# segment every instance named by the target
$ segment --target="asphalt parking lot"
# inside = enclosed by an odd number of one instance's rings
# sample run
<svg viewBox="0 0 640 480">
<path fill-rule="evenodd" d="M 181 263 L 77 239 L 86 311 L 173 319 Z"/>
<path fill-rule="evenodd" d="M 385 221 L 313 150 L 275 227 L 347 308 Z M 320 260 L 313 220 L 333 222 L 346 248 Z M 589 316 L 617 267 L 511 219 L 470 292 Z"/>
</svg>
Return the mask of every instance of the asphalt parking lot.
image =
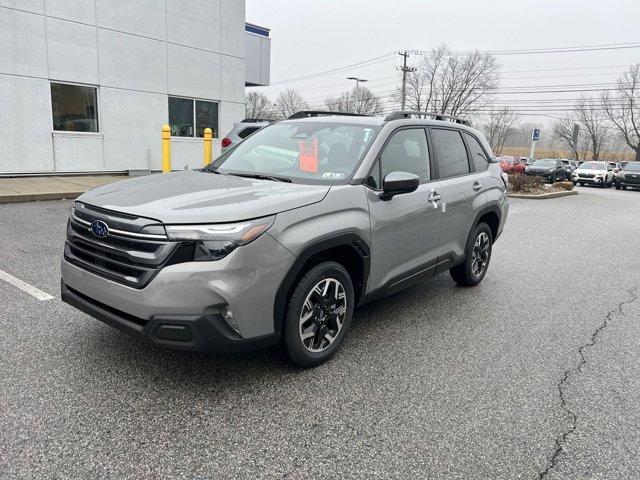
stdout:
<svg viewBox="0 0 640 480">
<path fill-rule="evenodd" d="M 42 302 L 0 279 L 0 478 L 198 478 L 564 478 L 637 478 L 640 474 L 640 346 L 640 192 L 578 187 L 581 195 L 550 200 L 512 200 L 510 217 L 503 236 L 495 246 L 489 273 L 479 288 L 459 289 L 446 275 L 360 309 L 342 351 L 331 362 L 312 370 L 293 369 L 275 349 L 239 356 L 207 356 L 161 350 L 142 345 L 59 301 L 59 258 L 64 238 L 68 201 L 0 205 L 0 269 L 57 298 Z"/>
</svg>

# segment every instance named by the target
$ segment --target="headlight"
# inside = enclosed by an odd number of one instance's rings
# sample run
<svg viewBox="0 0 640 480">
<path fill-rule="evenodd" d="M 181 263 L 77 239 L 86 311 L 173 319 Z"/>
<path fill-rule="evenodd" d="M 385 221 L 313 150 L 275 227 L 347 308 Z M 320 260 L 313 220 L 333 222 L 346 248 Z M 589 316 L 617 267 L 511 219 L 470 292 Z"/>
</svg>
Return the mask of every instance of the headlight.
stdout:
<svg viewBox="0 0 640 480">
<path fill-rule="evenodd" d="M 234 223 L 202 225 L 169 225 L 165 226 L 168 238 L 172 240 L 193 240 L 197 241 L 194 254 L 194 261 L 211 261 L 223 258 L 239 246 L 245 245 L 255 240 L 270 228 L 274 222 L 275 216 L 271 216 Z"/>
</svg>

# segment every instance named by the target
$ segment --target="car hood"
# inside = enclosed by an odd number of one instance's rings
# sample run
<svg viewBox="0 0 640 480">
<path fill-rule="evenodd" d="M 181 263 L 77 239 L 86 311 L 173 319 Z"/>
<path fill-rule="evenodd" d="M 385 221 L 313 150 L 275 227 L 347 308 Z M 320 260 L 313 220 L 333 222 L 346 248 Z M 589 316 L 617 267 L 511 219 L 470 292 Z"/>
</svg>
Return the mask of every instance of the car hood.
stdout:
<svg viewBox="0 0 640 480">
<path fill-rule="evenodd" d="M 176 224 L 230 222 L 271 215 L 321 201 L 326 195 L 331 187 L 314 185 L 285 183 L 276 181 L 252 179 L 234 176 L 194 171 L 183 171 L 164 175 L 160 174 L 129 179 L 95 188 L 80 196 L 77 200 L 87 204 L 115 211 L 153 219 L 169 224 Z"/>
<path fill-rule="evenodd" d="M 584 169 L 578 169 L 574 170 L 574 173 L 578 174 L 582 173 L 587 174 L 596 174 L 594 175 L 606 174 L 607 172 L 602 170 Z"/>
<path fill-rule="evenodd" d="M 555 168 L 553 167 L 544 167 L 534 166 L 530 166 L 529 169 L 531 171 L 547 172 L 548 171 L 555 170 Z"/>
</svg>

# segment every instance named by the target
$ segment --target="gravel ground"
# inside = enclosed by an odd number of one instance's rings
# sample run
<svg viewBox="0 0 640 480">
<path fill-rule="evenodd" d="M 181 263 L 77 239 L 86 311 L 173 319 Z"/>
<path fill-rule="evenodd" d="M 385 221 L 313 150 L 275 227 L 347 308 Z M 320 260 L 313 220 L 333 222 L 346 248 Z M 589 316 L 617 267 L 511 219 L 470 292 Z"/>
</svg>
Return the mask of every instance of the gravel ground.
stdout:
<svg viewBox="0 0 640 480">
<path fill-rule="evenodd" d="M 581 188 L 578 196 L 541 201 L 513 200 L 506 231 L 495 247 L 489 272 L 480 287 L 460 289 L 445 275 L 360 309 L 341 352 L 330 362 L 313 370 L 295 370 L 275 348 L 241 356 L 208 356 L 160 350 L 142 344 L 56 300 L 41 302 L 0 280 L 0 392 L 0 478 L 117 478 L 422 478 L 636 478 L 640 476 L 640 299 L 640 257 L 631 253 L 640 239 L 640 192 Z M 0 205 L 0 269 L 56 296 L 59 289 L 59 262 L 69 201 Z"/>
</svg>

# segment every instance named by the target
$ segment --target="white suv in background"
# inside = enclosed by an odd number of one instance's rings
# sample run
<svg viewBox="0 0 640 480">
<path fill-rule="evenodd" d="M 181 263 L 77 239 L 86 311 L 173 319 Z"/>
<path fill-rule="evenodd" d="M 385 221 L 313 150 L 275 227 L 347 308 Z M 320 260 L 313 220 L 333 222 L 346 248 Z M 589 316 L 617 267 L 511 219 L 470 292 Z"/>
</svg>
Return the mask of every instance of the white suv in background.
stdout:
<svg viewBox="0 0 640 480">
<path fill-rule="evenodd" d="M 572 174 L 572 180 L 574 184 L 587 185 L 597 185 L 608 188 L 612 186 L 614 181 L 614 173 L 615 163 L 600 161 L 588 161 L 583 163 L 574 170 Z"/>
<path fill-rule="evenodd" d="M 222 140 L 221 145 L 221 151 L 223 152 L 227 149 L 237 144 L 245 138 L 271 123 L 271 120 L 254 118 L 247 118 L 235 124 L 233 128 Z"/>
</svg>

